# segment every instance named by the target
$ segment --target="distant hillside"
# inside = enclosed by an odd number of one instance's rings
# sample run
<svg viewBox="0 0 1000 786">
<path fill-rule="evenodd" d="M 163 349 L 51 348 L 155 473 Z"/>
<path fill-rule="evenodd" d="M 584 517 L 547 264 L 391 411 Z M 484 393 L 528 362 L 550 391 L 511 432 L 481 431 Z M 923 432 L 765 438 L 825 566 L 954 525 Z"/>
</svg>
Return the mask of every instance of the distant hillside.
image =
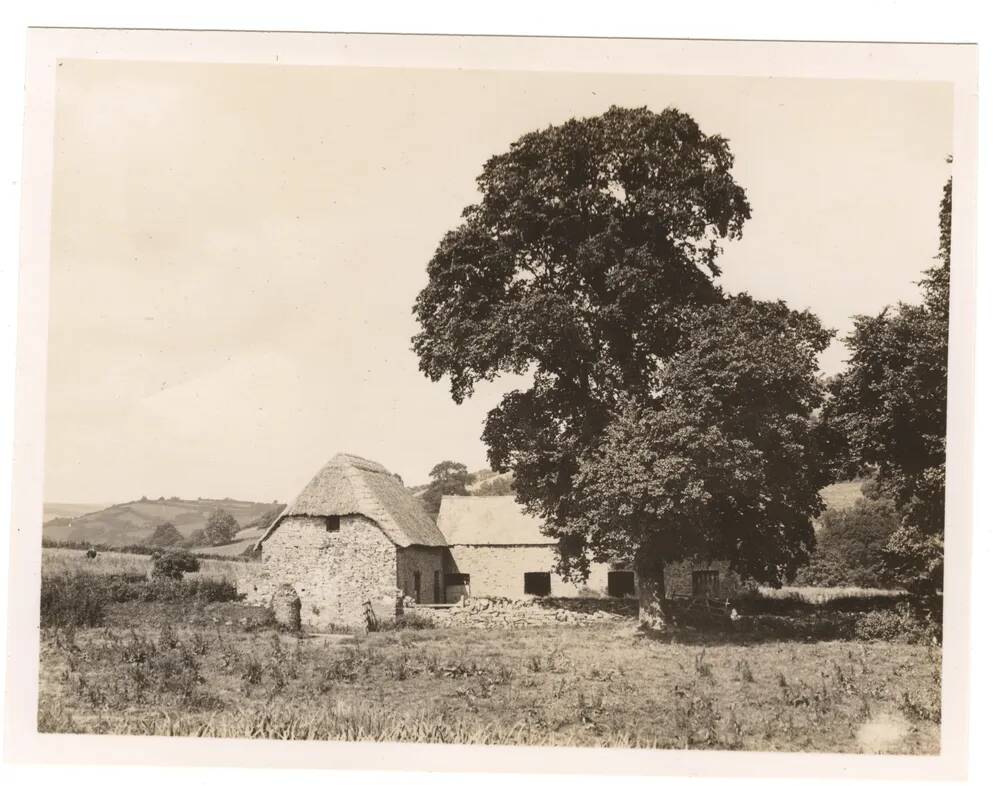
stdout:
<svg viewBox="0 0 1000 786">
<path fill-rule="evenodd" d="M 210 499 L 186 500 L 176 498 L 164 499 L 155 500 L 146 499 L 113 505 L 109 507 L 74 517 L 61 517 L 43 523 L 42 536 L 48 540 L 65 542 L 72 541 L 116 546 L 142 543 L 161 523 L 172 523 L 184 537 L 204 527 L 212 511 L 220 507 L 229 512 L 244 529 L 253 524 L 260 525 L 264 520 L 280 511 L 281 506 L 276 503 L 260 503 L 226 499 L 222 500 Z M 249 533 L 241 532 L 238 538 L 247 540 Z M 223 550 L 237 547 L 235 543 L 229 547 L 216 547 Z"/>
<path fill-rule="evenodd" d="M 832 510 L 840 510 L 852 506 L 855 501 L 861 498 L 861 488 L 863 481 L 859 480 L 834 483 L 822 489 L 820 493 L 828 508 Z"/>
<path fill-rule="evenodd" d="M 69 519 L 81 516 L 107 507 L 107 504 L 63 503 L 49 503 L 47 502 L 43 504 L 43 522 L 47 522 L 58 518 L 64 518 Z"/>
</svg>

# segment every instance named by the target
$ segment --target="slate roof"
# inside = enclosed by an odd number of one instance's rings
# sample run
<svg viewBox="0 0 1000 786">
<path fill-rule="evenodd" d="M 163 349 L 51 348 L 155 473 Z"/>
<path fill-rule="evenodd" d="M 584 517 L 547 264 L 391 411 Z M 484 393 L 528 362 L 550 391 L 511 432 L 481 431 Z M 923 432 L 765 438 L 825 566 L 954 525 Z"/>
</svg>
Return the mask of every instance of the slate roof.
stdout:
<svg viewBox="0 0 1000 786">
<path fill-rule="evenodd" d="M 557 540 L 545 535 L 540 530 L 541 520 L 525 512 L 512 496 L 444 496 L 442 501 L 437 525 L 449 545 L 555 545 Z"/>
<path fill-rule="evenodd" d="M 411 494 L 396 477 L 380 464 L 351 454 L 342 453 L 334 456 L 312 479 L 293 502 L 276 518 L 256 544 L 258 548 L 288 516 L 326 516 L 360 514 L 374 521 L 397 546 L 446 546 L 447 541 L 420 501 Z"/>
</svg>

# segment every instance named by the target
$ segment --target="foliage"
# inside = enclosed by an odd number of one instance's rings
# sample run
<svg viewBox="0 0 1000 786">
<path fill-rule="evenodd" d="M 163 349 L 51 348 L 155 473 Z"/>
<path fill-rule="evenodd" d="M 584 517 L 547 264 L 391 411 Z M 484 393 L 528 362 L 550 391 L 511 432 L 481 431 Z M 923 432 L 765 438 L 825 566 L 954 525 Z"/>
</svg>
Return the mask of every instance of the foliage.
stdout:
<svg viewBox="0 0 1000 786">
<path fill-rule="evenodd" d="M 210 515 L 204 531 L 207 542 L 213 546 L 224 545 L 233 541 L 240 528 L 234 516 L 223 508 L 217 508 Z"/>
<path fill-rule="evenodd" d="M 453 495 L 464 496 L 468 495 L 467 485 L 471 482 L 472 476 L 469 472 L 466 465 L 458 462 L 446 460 L 438 463 L 431 470 L 429 474 L 431 481 L 420 498 L 430 514 L 435 516 L 439 513 L 442 496 Z"/>
<path fill-rule="evenodd" d="M 412 341 L 423 372 L 435 381 L 447 376 L 456 403 L 471 395 L 476 382 L 495 379 L 502 373 L 531 374 L 531 387 L 508 393 L 488 415 L 483 436 L 493 470 L 513 469 L 517 500 L 546 521 L 545 527 L 581 565 L 586 545 L 579 536 L 585 510 L 575 493 L 581 458 L 595 450 L 626 397 L 640 405 L 653 399 L 663 363 L 675 353 L 682 338 L 686 309 L 722 301 L 715 280 L 721 241 L 739 237 L 750 210 L 744 191 L 731 177 L 732 156 L 725 138 L 705 135 L 691 117 L 671 108 L 661 112 L 613 107 L 601 116 L 568 122 L 520 137 L 505 154 L 490 157 L 477 181 L 482 200 L 464 209 L 462 226 L 446 234 L 428 265 L 429 281 L 413 307 L 421 329 Z"/>
<path fill-rule="evenodd" d="M 157 526 L 153 533 L 148 536 L 144 542 L 145 545 L 156 547 L 170 547 L 179 545 L 186 539 L 171 522 L 163 522 Z"/>
<path fill-rule="evenodd" d="M 949 179 L 939 210 L 940 237 L 938 263 L 927 270 L 921 284 L 925 295 L 920 305 L 900 304 L 877 315 L 856 317 L 853 331 L 845 340 L 851 352 L 846 371 L 833 382 L 824 417 L 843 435 L 843 469 L 849 473 L 874 468 L 880 489 L 894 501 L 902 516 L 901 527 L 886 545 L 886 580 L 900 582 L 915 590 L 932 592 L 942 587 L 947 395 L 948 305 L 950 266 L 951 183 Z"/>
<path fill-rule="evenodd" d="M 900 517 L 891 499 L 883 498 L 876 499 L 862 498 L 849 508 L 841 510 L 827 510 L 820 516 L 817 528 L 817 546 L 809 565 L 798 573 L 797 582 L 803 585 L 835 587 L 839 586 L 886 587 L 883 559 L 883 553 L 893 533 L 899 527 Z"/>
<path fill-rule="evenodd" d="M 41 606 L 43 626 L 95 626 L 103 623 L 107 603 L 197 601 L 202 603 L 236 601 L 239 597 L 235 585 L 230 580 L 214 578 L 195 578 L 179 581 L 160 577 L 150 578 L 134 574 L 106 574 L 75 573 L 42 576 Z"/>
<path fill-rule="evenodd" d="M 430 629 L 435 627 L 434 620 L 427 616 L 413 613 L 405 613 L 397 617 L 393 617 L 384 619 L 380 619 L 377 627 L 377 631 L 408 630 L 406 629 L 419 630 Z"/>
<path fill-rule="evenodd" d="M 514 494 L 513 479 L 511 475 L 507 474 L 503 474 L 483 483 L 472 492 L 476 496 L 506 496 Z"/>
<path fill-rule="evenodd" d="M 89 577 L 81 580 L 78 575 L 63 575 L 42 578 L 40 602 L 40 624 L 42 628 L 57 627 L 92 627 L 102 624 L 104 620 L 104 607 L 106 596 L 99 584 Z"/>
<path fill-rule="evenodd" d="M 177 580 L 183 579 L 183 573 L 197 572 L 200 567 L 199 560 L 188 552 L 177 550 L 169 550 L 152 554 L 152 577 L 157 578 L 163 578 Z"/>
<path fill-rule="evenodd" d="M 594 559 L 610 562 L 638 552 L 669 553 L 677 559 L 726 559 L 742 575 L 778 586 L 804 563 L 814 542 L 811 519 L 823 509 L 819 491 L 830 480 L 824 464 L 815 457 L 822 455 L 823 430 L 811 414 L 823 401 L 816 356 L 828 345 L 831 335 L 810 312 L 794 312 L 782 303 L 757 302 L 745 294 L 685 315 L 688 329 L 675 355 L 665 363 L 657 397 L 652 405 L 628 403 L 611 423 L 602 444 L 586 455 L 576 479 L 573 497 L 581 511 L 566 531 L 589 546 Z"/>
</svg>

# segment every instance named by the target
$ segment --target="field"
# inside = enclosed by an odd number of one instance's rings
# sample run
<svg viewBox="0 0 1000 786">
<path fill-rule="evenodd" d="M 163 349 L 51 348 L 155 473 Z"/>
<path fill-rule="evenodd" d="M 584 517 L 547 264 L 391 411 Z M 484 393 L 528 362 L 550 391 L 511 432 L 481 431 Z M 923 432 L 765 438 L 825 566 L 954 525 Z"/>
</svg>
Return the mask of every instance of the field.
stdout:
<svg viewBox="0 0 1000 786">
<path fill-rule="evenodd" d="M 151 567 L 150 557 L 145 555 L 104 551 L 100 551 L 96 559 L 87 558 L 85 552 L 76 549 L 44 548 L 42 552 L 42 577 L 82 573 L 97 573 L 107 575 L 146 575 Z M 201 559 L 198 574 L 186 574 L 190 577 L 223 579 L 235 582 L 241 571 L 247 570 L 248 566 L 238 561 L 211 559 Z"/>
<path fill-rule="evenodd" d="M 39 724 L 40 731 L 317 739 L 811 751 L 876 752 L 930 754 L 938 752 L 940 647 L 897 632 L 880 641 L 885 629 L 868 625 L 868 640 L 821 640 L 810 635 L 775 636 L 772 629 L 702 630 L 675 627 L 666 636 L 638 633 L 634 618 L 623 616 L 585 626 L 558 624 L 528 629 L 396 629 L 371 633 L 291 634 L 276 630 L 268 612 L 227 598 L 224 579 L 209 579 L 197 596 L 145 587 L 145 599 L 106 603 L 89 625 L 45 626 L 42 631 Z M 127 581 L 110 572 L 94 577 L 77 563 L 66 573 L 65 557 L 46 549 L 46 581 L 118 582 L 119 587 L 142 587 L 145 580 L 133 571 Z M 800 596 L 758 603 L 804 604 Z"/>
</svg>

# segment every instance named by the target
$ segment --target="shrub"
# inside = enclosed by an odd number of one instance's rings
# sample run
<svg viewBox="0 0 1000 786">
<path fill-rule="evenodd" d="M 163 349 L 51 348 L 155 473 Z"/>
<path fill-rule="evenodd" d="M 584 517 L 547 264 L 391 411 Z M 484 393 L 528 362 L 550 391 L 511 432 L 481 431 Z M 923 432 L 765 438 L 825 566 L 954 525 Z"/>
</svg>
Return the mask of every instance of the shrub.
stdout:
<svg viewBox="0 0 1000 786">
<path fill-rule="evenodd" d="M 104 617 L 104 606 L 106 598 L 95 576 L 80 574 L 75 575 L 43 576 L 41 589 L 40 608 L 40 624 L 42 628 L 55 627 L 94 627 L 102 624 Z"/>
<path fill-rule="evenodd" d="M 240 597 L 234 584 L 227 579 L 198 577 L 183 581 L 160 577 L 149 579 L 142 575 L 125 573 L 101 575 L 82 573 L 42 577 L 41 618 L 43 627 L 72 625 L 88 627 L 99 625 L 103 622 L 104 605 L 109 602 L 171 602 L 191 600 L 204 603 L 238 601 Z"/>
<path fill-rule="evenodd" d="M 854 637 L 861 640 L 882 640 L 886 641 L 901 640 L 911 643 L 920 643 L 935 644 L 941 641 L 941 622 L 936 619 L 933 611 L 928 611 L 922 614 L 917 611 L 909 604 L 901 603 L 896 608 L 871 611 L 858 616 L 855 622 Z"/>
<path fill-rule="evenodd" d="M 212 546 L 224 545 L 233 541 L 236 534 L 239 530 L 239 526 L 232 514 L 221 508 L 217 508 L 212 513 L 204 530 L 205 537 Z"/>
<path fill-rule="evenodd" d="M 379 620 L 377 630 L 382 631 L 386 631 L 410 629 L 417 630 L 430 629 L 435 627 L 434 621 L 428 617 L 423 615 L 411 613 L 404 613 L 402 616 L 384 620 Z"/>
<path fill-rule="evenodd" d="M 157 526 L 153 533 L 143 541 L 147 545 L 158 547 L 169 547 L 176 546 L 184 541 L 184 537 L 171 522 L 163 522 Z"/>
<path fill-rule="evenodd" d="M 180 580 L 184 573 L 197 572 L 200 566 L 197 558 L 190 554 L 183 551 L 172 550 L 154 554 L 152 558 L 153 562 L 152 572 L 153 578 L 164 578 Z"/>
</svg>

